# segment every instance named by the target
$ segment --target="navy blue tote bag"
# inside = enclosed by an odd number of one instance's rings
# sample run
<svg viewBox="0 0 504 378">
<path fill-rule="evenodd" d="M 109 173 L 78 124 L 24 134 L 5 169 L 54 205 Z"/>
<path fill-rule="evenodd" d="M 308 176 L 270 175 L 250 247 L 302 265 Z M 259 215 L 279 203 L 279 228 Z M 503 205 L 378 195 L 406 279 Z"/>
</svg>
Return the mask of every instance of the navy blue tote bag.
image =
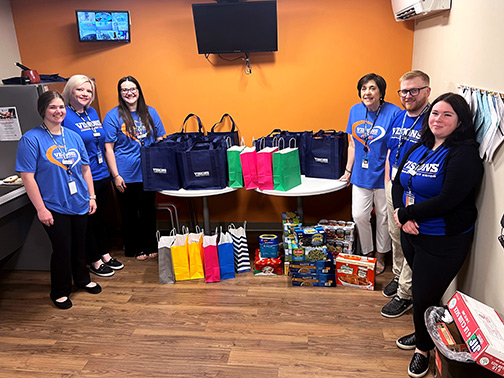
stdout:
<svg viewBox="0 0 504 378">
<path fill-rule="evenodd" d="M 207 134 L 207 140 L 211 141 L 217 139 L 215 138 L 222 139 L 230 139 L 231 145 L 240 145 L 239 137 L 239 133 L 235 123 L 232 117 L 227 112 L 221 117 L 220 121 L 213 125 L 211 129 Z M 222 125 L 226 117 L 231 121 L 231 131 L 216 131 L 216 128 Z"/>
<path fill-rule="evenodd" d="M 213 189 L 222 189 L 227 187 L 227 160 L 225 140 L 211 142 L 197 142 L 187 147 L 182 151 L 177 152 L 177 158 L 181 179 L 182 188 L 190 190 Z"/>
<path fill-rule="evenodd" d="M 149 146 L 142 146 L 140 151 L 141 153 L 141 164 L 144 190 L 148 191 L 171 190 L 178 190 L 181 188 L 176 156 L 177 142 L 169 140 L 164 140 L 153 143 Z"/>
<path fill-rule="evenodd" d="M 302 144 L 304 151 L 304 173 L 306 177 L 322 178 L 329 179 L 338 179 L 343 175 L 347 154 L 348 138 L 346 133 L 333 130 L 321 130 L 312 135 L 304 134 Z"/>
</svg>

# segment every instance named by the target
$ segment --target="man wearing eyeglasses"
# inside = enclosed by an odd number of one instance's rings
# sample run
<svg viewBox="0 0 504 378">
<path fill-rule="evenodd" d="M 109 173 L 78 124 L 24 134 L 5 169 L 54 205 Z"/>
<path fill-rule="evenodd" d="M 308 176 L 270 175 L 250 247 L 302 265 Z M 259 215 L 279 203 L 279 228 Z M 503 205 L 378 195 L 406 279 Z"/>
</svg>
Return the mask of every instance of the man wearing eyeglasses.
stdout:
<svg viewBox="0 0 504 378">
<path fill-rule="evenodd" d="M 395 116 L 389 129 L 387 146 L 388 150 L 385 172 L 385 186 L 389 232 L 392 240 L 393 272 L 395 278 L 383 289 L 383 295 L 388 298 L 393 298 L 381 310 L 382 315 L 390 318 L 399 317 L 413 307 L 412 302 L 411 286 L 412 272 L 404 257 L 400 240 L 400 230 L 394 222 L 394 211 L 391 194 L 392 182 L 404 155 L 414 144 L 420 141 L 420 133 L 424 116 L 429 107 L 428 98 L 431 92 L 429 76 L 420 70 L 413 70 L 403 75 L 400 79 L 400 89 L 398 93 L 402 104 L 405 109 Z M 411 340 L 411 348 L 415 348 L 414 340 Z"/>
</svg>

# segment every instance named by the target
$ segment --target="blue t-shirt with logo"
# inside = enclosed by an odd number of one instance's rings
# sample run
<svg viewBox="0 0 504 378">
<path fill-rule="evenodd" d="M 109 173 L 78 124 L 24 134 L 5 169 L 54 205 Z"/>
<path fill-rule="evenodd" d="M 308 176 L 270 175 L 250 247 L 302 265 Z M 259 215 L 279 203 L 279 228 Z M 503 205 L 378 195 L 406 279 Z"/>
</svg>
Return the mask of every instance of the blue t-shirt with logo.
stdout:
<svg viewBox="0 0 504 378">
<path fill-rule="evenodd" d="M 389 172 L 391 180 L 393 166 L 399 167 L 405 155 L 413 145 L 419 142 L 421 137 L 420 131 L 421 131 L 424 114 L 416 117 L 410 117 L 405 109 L 403 111 L 396 115 L 392 121 L 391 125 L 387 134 L 387 147 L 390 151 L 389 160 L 390 172 Z"/>
<path fill-rule="evenodd" d="M 80 215 L 88 213 L 89 209 L 89 194 L 87 185 L 82 174 L 82 165 L 89 165 L 89 159 L 83 142 L 80 136 L 72 130 L 62 128 L 64 135 L 53 135 L 53 139 L 43 127 L 39 126 L 25 133 L 20 140 L 18 146 L 16 164 L 16 171 L 23 172 L 35 173 L 34 177 L 38 185 L 42 198 L 47 209 L 63 214 Z M 64 165 L 62 152 L 65 153 L 65 144 L 68 159 L 72 162 L 70 170 L 72 174 L 68 174 L 66 165 Z M 75 181 L 77 192 L 70 195 L 69 179 Z"/>
<path fill-rule="evenodd" d="M 439 147 L 434 151 L 422 145 L 411 152 L 400 173 L 400 182 L 404 190 L 403 199 L 403 203 L 407 205 L 406 199 L 409 195 L 410 190 L 414 197 L 414 204 L 418 204 L 426 200 L 434 197 L 440 194 L 444 182 L 445 174 L 445 160 L 450 149 L 443 145 Z M 444 217 L 434 217 L 430 218 L 415 219 L 419 226 L 419 230 L 420 234 L 429 235 L 446 235 L 446 225 Z"/>
<path fill-rule="evenodd" d="M 90 107 L 84 112 L 78 114 L 68 106 L 66 109 L 66 115 L 62 124 L 63 126 L 76 132 L 81 136 L 85 145 L 89 158 L 89 163 L 92 175 L 93 175 L 93 180 L 100 180 L 109 176 L 109 173 L 104 154 L 105 154 L 104 144 L 105 140 L 105 133 L 96 111 L 94 108 Z M 101 155 L 101 164 L 99 161 L 99 152 Z"/>
<path fill-rule="evenodd" d="M 119 115 L 118 107 L 109 111 L 104 119 L 103 124 L 106 134 L 105 143 L 114 143 L 114 150 L 118 172 L 126 183 L 139 182 L 143 182 L 142 178 L 140 149 L 142 145 L 148 146 L 155 141 L 154 135 L 143 137 L 146 133 L 146 129 L 139 119 L 136 111 L 131 113 L 135 123 L 136 131 L 133 136 L 127 131 L 125 123 Z M 156 110 L 151 107 L 147 108 L 153 120 L 156 138 L 165 135 L 165 130 L 161 120 Z"/>
<path fill-rule="evenodd" d="M 351 108 L 348 122 L 346 132 L 352 135 L 355 145 L 355 161 L 352 170 L 351 183 L 359 187 L 369 189 L 384 189 L 384 173 L 387 150 L 387 141 L 386 136 L 392 120 L 401 109 L 392 103 L 384 102 L 374 126 L 372 127 L 376 117 L 377 112 L 367 111 L 366 106 L 362 103 L 358 103 Z M 365 156 L 364 148 L 366 134 L 368 134 L 368 150 L 367 154 L 368 168 L 363 168 L 362 163 Z"/>
</svg>

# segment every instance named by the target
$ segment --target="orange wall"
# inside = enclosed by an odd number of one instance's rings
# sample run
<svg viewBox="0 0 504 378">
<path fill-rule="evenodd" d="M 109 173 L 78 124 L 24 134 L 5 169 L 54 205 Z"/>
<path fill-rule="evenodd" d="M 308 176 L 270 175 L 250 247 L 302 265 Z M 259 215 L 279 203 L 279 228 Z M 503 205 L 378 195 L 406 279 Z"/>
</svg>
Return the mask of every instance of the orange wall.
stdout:
<svg viewBox="0 0 504 378">
<path fill-rule="evenodd" d="M 278 24 L 279 52 L 251 54 L 252 75 L 245 75 L 243 64 L 223 62 L 214 56 L 209 57 L 215 65 L 210 64 L 197 50 L 192 18 L 191 4 L 211 0 L 111 0 L 105 1 L 47 0 L 43 1 L 15 0 L 11 4 L 22 62 L 40 73 L 58 73 L 66 77 L 80 73 L 96 78 L 102 115 L 117 104 L 116 84 L 119 78 L 131 74 L 140 81 L 148 104 L 158 109 L 168 133 L 178 131 L 186 114 L 193 112 L 199 115 L 208 130 L 226 111 L 233 116 L 247 144 L 275 128 L 294 130 L 307 130 L 323 128 L 345 129 L 349 108 L 358 101 L 356 83 L 361 76 L 370 72 L 381 74 L 387 80 L 389 87 L 387 99 L 397 104 L 398 78 L 412 67 L 413 32 L 411 23 L 395 23 L 389 0 L 278 0 Z M 128 9 L 131 14 L 132 42 L 128 44 L 112 43 L 78 43 L 74 9 Z M 210 199 L 212 219 L 224 220 L 277 221 L 280 211 L 295 209 L 295 199 L 268 198 L 242 190 L 238 193 Z M 313 218 L 322 212 L 329 218 L 349 218 L 349 190 L 334 196 L 322 196 L 321 200 L 307 199 L 305 203 L 306 216 L 315 208 Z"/>
</svg>

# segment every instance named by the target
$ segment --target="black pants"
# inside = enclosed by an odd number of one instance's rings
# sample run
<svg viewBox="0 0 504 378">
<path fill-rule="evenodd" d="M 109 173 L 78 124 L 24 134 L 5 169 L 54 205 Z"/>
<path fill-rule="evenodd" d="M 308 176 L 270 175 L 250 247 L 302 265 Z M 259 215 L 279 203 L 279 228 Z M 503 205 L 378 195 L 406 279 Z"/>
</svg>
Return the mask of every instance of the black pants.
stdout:
<svg viewBox="0 0 504 378">
<path fill-rule="evenodd" d="M 107 225 L 105 212 L 111 188 L 110 179 L 109 177 L 101 180 L 93 181 L 95 193 L 97 198 L 97 210 L 94 214 L 89 215 L 86 236 L 86 255 L 87 263 L 92 263 L 98 261 L 101 257 L 109 252 L 107 248 Z"/>
<path fill-rule="evenodd" d="M 51 270 L 51 290 L 50 297 L 54 300 L 64 296 L 69 296 L 72 288 L 72 277 L 76 286 L 82 288 L 91 282 L 88 270 L 86 266 L 85 247 L 85 238 L 88 215 L 72 215 L 62 214 L 52 211 L 54 223 L 51 227 L 44 226 L 52 245 L 52 252 L 50 264 Z"/>
<path fill-rule="evenodd" d="M 431 306 L 438 306 L 446 290 L 461 268 L 468 253 L 474 235 L 474 231 L 459 235 L 448 236 L 411 235 L 401 231 L 401 242 L 405 258 L 412 270 L 412 283 L 413 317 L 414 322 L 417 348 L 422 351 L 428 351 L 434 348 L 434 344 L 428 333 L 425 323 L 424 314 L 427 308 Z"/>
<path fill-rule="evenodd" d="M 157 253 L 158 246 L 156 236 L 156 223 L 155 192 L 143 190 L 143 183 L 127 183 L 124 193 L 117 191 L 117 195 L 121 214 L 123 240 L 125 256 L 132 257 L 142 253 L 148 254 L 153 253 Z"/>
</svg>

